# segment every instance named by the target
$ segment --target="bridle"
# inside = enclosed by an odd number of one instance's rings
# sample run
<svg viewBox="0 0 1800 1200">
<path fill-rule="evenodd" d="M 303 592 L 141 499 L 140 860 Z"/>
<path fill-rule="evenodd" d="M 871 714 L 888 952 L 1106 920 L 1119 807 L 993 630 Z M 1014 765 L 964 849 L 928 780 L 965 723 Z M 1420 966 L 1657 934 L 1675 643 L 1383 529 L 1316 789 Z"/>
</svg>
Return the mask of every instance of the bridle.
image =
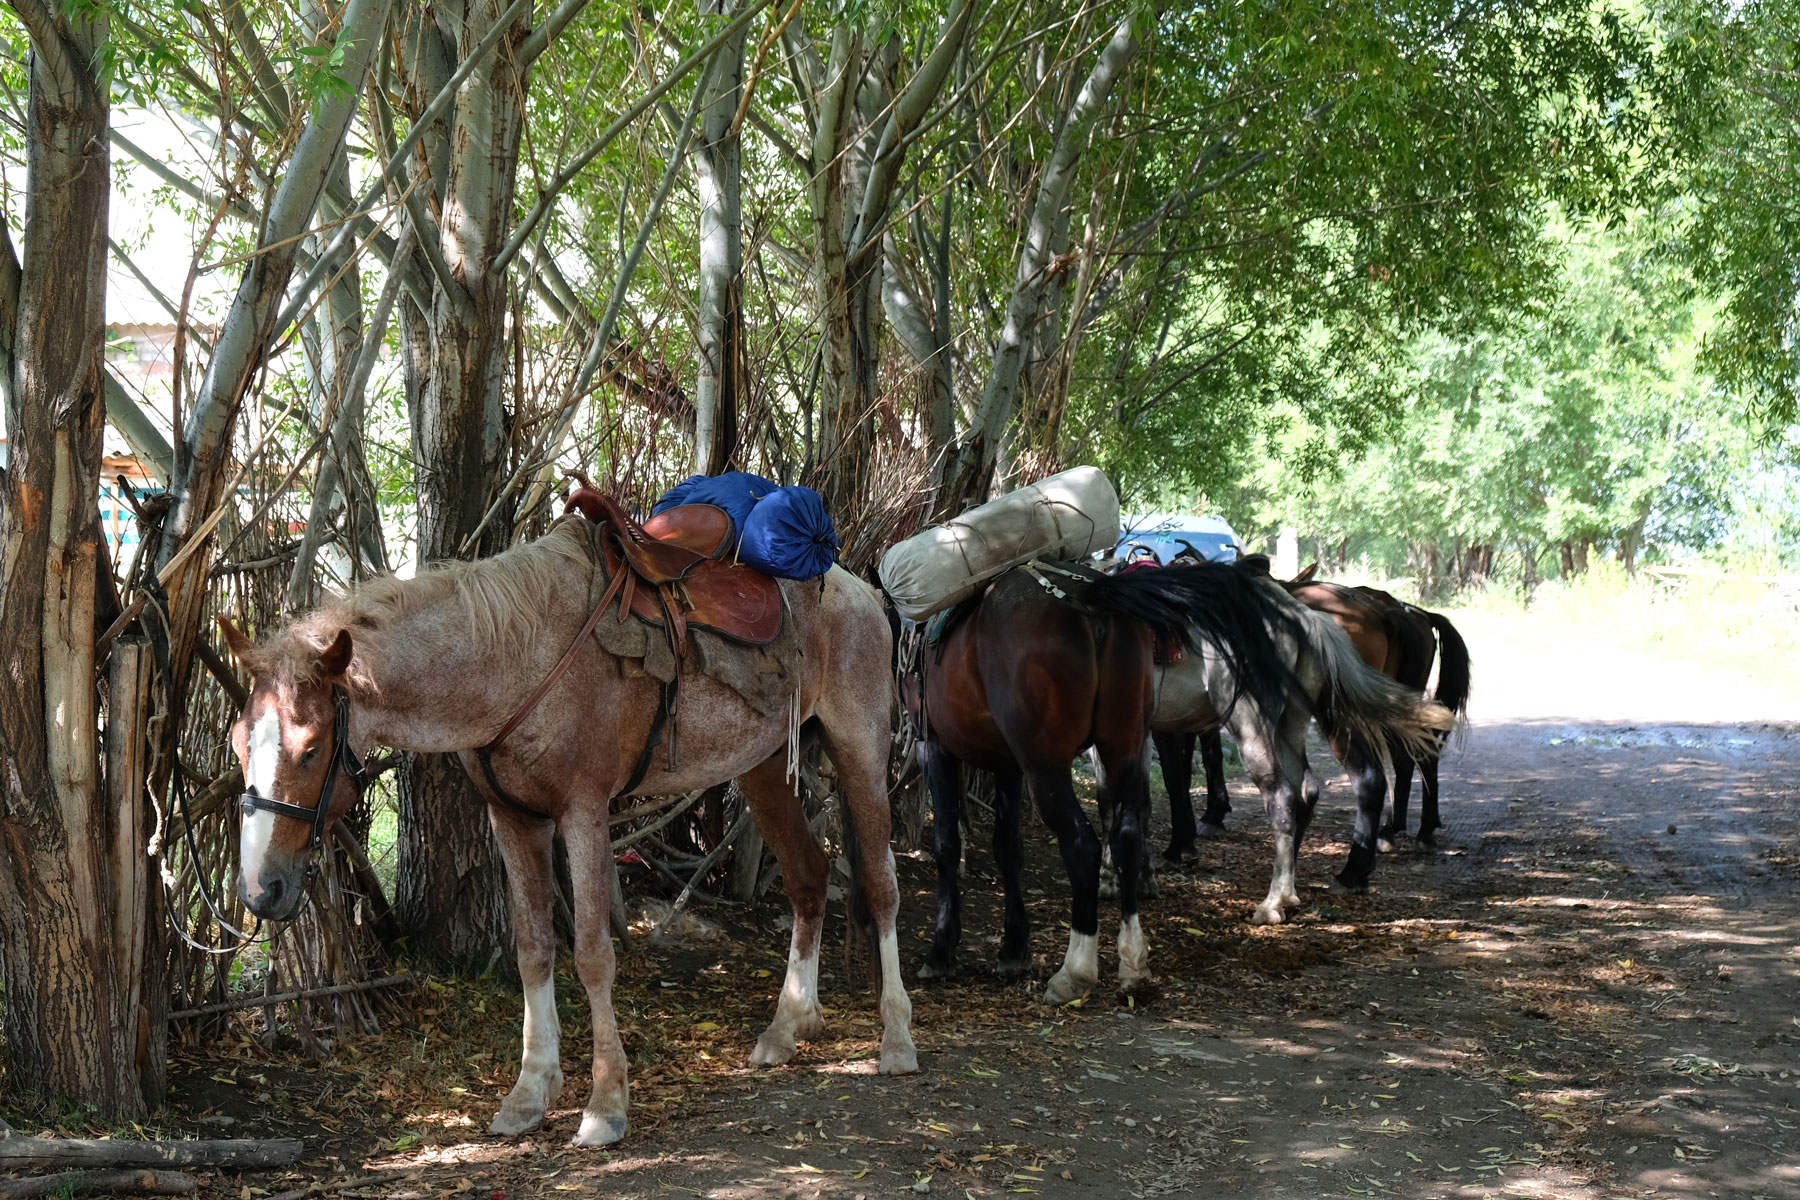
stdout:
<svg viewBox="0 0 1800 1200">
<path fill-rule="evenodd" d="M 368 788 L 370 780 L 361 758 L 350 749 L 348 735 L 349 713 L 349 696 L 341 686 L 334 684 L 332 690 L 335 713 L 333 727 L 333 748 L 316 805 L 308 808 L 273 800 L 247 790 L 239 798 L 241 813 L 245 818 L 257 811 L 269 812 L 277 816 L 306 822 L 311 828 L 306 874 L 309 879 L 317 872 L 337 777 L 340 770 L 349 776 L 359 796 Z"/>
</svg>

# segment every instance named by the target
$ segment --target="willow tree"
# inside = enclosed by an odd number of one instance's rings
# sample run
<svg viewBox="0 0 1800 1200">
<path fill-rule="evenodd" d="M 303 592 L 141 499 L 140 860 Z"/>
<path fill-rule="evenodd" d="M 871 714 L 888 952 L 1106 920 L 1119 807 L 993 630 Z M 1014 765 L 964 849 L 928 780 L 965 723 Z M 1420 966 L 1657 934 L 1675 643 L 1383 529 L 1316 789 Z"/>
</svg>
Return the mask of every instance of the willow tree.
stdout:
<svg viewBox="0 0 1800 1200">
<path fill-rule="evenodd" d="M 0 241 L 0 375 L 5 381 L 9 453 L 0 534 L 0 731 L 7 768 L 0 783 L 0 962 L 5 984 L 5 1045 L 10 1077 L 25 1087 L 95 1105 L 109 1119 L 139 1118 L 163 1091 L 161 1002 L 150 965 L 157 944 L 141 847 L 147 807 L 128 763 L 115 759 L 112 779 L 102 769 L 96 639 L 104 572 L 98 511 L 105 401 L 103 360 L 109 198 L 109 86 L 100 52 L 109 35 L 105 10 L 17 0 L 10 5 L 27 33 L 24 228 L 18 254 L 9 237 Z M 134 665 L 120 683 L 122 693 L 136 693 L 141 673 Z M 117 726 L 134 695 L 120 694 L 110 714 Z"/>
</svg>

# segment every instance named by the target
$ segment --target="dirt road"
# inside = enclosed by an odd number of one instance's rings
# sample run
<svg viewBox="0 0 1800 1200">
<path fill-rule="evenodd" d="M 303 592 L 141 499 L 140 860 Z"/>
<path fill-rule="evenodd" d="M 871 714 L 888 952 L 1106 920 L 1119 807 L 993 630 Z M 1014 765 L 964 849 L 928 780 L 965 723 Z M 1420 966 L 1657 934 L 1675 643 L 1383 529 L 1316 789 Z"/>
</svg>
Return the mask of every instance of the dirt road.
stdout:
<svg viewBox="0 0 1800 1200">
<path fill-rule="evenodd" d="M 568 1090 L 547 1131 L 521 1144 L 481 1136 L 517 1062 L 517 998 L 489 990 L 485 1016 L 424 1007 L 412 1052 L 395 1052 L 392 1033 L 351 1063 L 283 1066 L 265 1094 L 323 1116 L 318 1158 L 297 1180 L 373 1170 L 380 1195 L 895 1196 L 1403 1195 L 1410 1197 L 1800 1197 L 1800 688 L 1790 695 L 1573 636 L 1546 640 L 1523 619 L 1465 621 L 1476 664 L 1475 720 L 1465 747 L 1444 764 L 1445 833 L 1435 850 L 1410 846 L 1382 859 L 1371 895 L 1345 898 L 1323 890 L 1347 849 L 1348 788 L 1332 779 L 1301 868 L 1307 906 L 1291 926 L 1253 930 L 1245 921 L 1267 882 L 1267 829 L 1249 786 L 1235 781 L 1233 827 L 1189 877 L 1172 879 L 1146 916 L 1161 992 L 1141 1007 L 1096 995 L 1080 1008 L 1045 1009 L 1031 989 L 991 981 L 998 891 L 985 849 L 972 850 L 963 978 L 913 990 L 922 1075 L 893 1081 L 872 1075 L 877 1026 L 870 999 L 827 971 L 828 1034 L 786 1069 L 756 1072 L 741 1064 L 778 987 L 785 946 L 778 903 L 719 916 L 726 940 L 635 951 L 621 963 L 620 1013 L 634 1067 L 633 1132 L 615 1154 L 565 1151 L 584 1094 L 585 1008 L 571 979 L 561 980 Z M 1063 941 L 1066 889 L 1048 836 L 1031 833 L 1037 960 L 1047 974 Z M 922 952 L 931 911 L 929 863 L 904 858 L 906 934 Z M 193 1061 L 183 1096 L 196 1123 L 220 1112 L 199 1077 L 218 1063 Z"/>
</svg>

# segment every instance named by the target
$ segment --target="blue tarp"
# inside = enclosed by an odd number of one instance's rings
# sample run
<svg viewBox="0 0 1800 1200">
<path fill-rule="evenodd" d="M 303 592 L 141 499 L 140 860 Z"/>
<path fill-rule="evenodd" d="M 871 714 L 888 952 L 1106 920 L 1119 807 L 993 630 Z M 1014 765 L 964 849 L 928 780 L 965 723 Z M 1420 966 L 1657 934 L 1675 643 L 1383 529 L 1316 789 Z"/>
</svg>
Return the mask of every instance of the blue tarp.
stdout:
<svg viewBox="0 0 1800 1200">
<path fill-rule="evenodd" d="M 767 479 L 744 472 L 729 472 L 716 476 L 693 475 L 666 491 L 653 507 L 653 515 L 683 504 L 713 504 L 731 515 L 739 560 L 757 570 L 780 578 L 811 579 L 823 574 L 834 563 L 838 545 L 833 524 L 818 493 L 803 486 L 782 487 Z"/>
<path fill-rule="evenodd" d="M 687 478 L 664 493 L 652 510 L 652 515 L 682 504 L 711 504 L 723 509 L 731 516 L 735 531 L 741 535 L 752 509 L 761 498 L 778 490 L 779 485 L 767 479 L 744 472 L 733 471 L 714 476 L 697 475 Z"/>
<path fill-rule="evenodd" d="M 777 577 L 801 580 L 816 578 L 832 568 L 838 548 L 834 526 L 818 493 L 802 485 L 777 488 L 757 502 L 740 529 L 739 560 L 755 569 Z"/>
</svg>

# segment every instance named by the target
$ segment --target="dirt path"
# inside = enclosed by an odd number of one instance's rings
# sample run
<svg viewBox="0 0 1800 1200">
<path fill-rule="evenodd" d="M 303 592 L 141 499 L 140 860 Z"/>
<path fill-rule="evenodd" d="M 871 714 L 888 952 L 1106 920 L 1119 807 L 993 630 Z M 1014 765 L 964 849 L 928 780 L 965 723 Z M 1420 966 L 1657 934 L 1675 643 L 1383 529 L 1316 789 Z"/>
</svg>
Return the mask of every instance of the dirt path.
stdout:
<svg viewBox="0 0 1800 1200">
<path fill-rule="evenodd" d="M 869 996 L 844 989 L 841 968 L 826 975 L 829 1033 L 786 1069 L 758 1072 L 740 1065 L 778 987 L 785 946 L 777 903 L 718 918 L 736 927 L 730 939 L 634 952 L 623 961 L 619 1006 L 634 1070 L 633 1131 L 616 1154 L 565 1151 L 579 1113 L 563 1107 L 540 1137 L 513 1143 L 481 1136 L 517 1061 L 517 1000 L 499 988 L 455 987 L 421 997 L 402 1026 L 375 1042 L 345 1041 L 325 1067 L 272 1060 L 251 1048 L 187 1062 L 181 1100 L 198 1128 L 227 1116 L 252 1129 L 317 1117 L 318 1159 L 272 1191 L 337 1173 L 376 1172 L 368 1195 L 867 1196 L 924 1193 L 953 1196 L 1400 1195 L 1411 1197 L 1800 1197 L 1800 731 L 1800 698 L 1572 637 L 1543 642 L 1523 620 L 1468 621 L 1477 672 L 1474 729 L 1444 769 L 1446 835 L 1435 851 L 1406 847 L 1382 860 L 1371 895 L 1345 898 L 1322 890 L 1347 849 L 1348 789 L 1331 781 L 1302 866 L 1308 906 L 1291 926 L 1251 930 L 1245 919 L 1266 885 L 1267 831 L 1250 789 L 1237 780 L 1232 831 L 1188 878 L 1171 880 L 1146 915 L 1161 992 L 1140 1008 L 1097 995 L 1081 1008 L 1045 1009 L 1028 989 L 990 980 L 998 893 L 985 850 L 972 851 L 964 978 L 914 991 L 922 1075 L 891 1081 L 871 1074 L 877 1027 Z M 1046 971 L 1061 943 L 1066 891 L 1048 837 L 1033 830 L 1035 948 Z M 569 1105 L 584 1097 L 585 1008 L 571 979 L 561 979 Z M 929 863 L 904 858 L 906 934 L 922 952 L 931 910 Z M 220 1072 L 268 1103 L 230 1109 Z"/>
</svg>

